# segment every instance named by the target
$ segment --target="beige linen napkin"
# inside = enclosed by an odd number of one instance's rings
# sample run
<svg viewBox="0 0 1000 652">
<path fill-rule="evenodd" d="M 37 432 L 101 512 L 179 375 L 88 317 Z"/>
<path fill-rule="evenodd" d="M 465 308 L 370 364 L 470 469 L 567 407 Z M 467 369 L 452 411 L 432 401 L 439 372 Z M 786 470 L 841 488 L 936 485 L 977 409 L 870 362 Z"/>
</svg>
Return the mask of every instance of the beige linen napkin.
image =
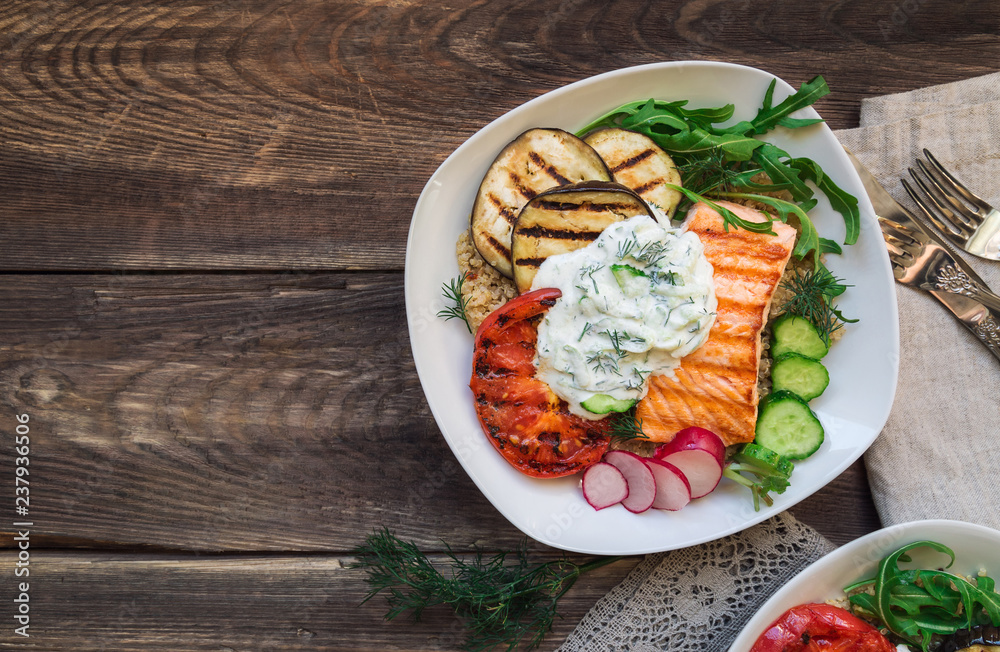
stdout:
<svg viewBox="0 0 1000 652">
<path fill-rule="evenodd" d="M 992 479 L 1000 463 L 1000 363 L 930 295 L 897 284 L 900 327 L 900 374 L 894 406 L 886 427 L 865 457 L 877 507 L 884 525 L 925 518 L 947 518 L 970 521 L 1000 528 L 1000 484 Z M 760 604 L 804 567 L 833 549 L 833 545 L 786 513 L 723 540 L 686 549 L 648 556 L 622 583 L 596 604 L 559 649 L 565 652 L 597 650 L 724 652 Z M 863 101 L 860 127 L 836 133 L 899 200 L 913 208 L 898 181 L 925 146 L 982 197 L 1000 207 L 1000 73 L 961 82 Z M 1000 264 L 976 259 L 969 262 L 995 290 L 1000 290 Z"/>
<path fill-rule="evenodd" d="M 994 479 L 1000 462 L 1000 362 L 930 294 L 897 284 L 900 331 L 900 367 L 896 397 L 887 425 L 865 457 L 875 502 L 884 526 L 926 518 L 950 518 L 1000 528 L 1000 484 Z M 992 204 L 1000 207 L 1000 73 L 970 80 L 862 101 L 860 127 L 836 132 L 840 141 L 854 152 L 898 201 L 920 215 L 898 181 L 926 147 L 971 189 Z M 965 258 L 994 290 L 1000 290 L 1000 262 L 986 261 L 966 254 Z"/>
</svg>

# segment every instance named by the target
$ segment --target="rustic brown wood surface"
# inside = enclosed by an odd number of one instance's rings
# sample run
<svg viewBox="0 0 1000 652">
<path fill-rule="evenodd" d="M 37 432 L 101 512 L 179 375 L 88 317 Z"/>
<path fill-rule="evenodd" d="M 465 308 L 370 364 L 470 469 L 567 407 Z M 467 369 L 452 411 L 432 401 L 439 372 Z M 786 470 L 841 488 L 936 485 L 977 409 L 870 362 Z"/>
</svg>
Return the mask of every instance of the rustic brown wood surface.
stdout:
<svg viewBox="0 0 1000 652">
<path fill-rule="evenodd" d="M 1000 15 L 989 0 L 955 3 L 933 0 L 893 3 L 694 0 L 690 2 L 476 2 L 465 5 L 427 2 L 211 0 L 12 0 L 0 6 L 0 434 L 0 483 L 13 485 L 15 414 L 31 417 L 31 639 L 13 635 L 16 546 L 12 499 L 0 509 L 0 649 L 81 650 L 456 649 L 462 640 L 456 619 L 436 610 L 421 624 L 382 622 L 384 600 L 357 606 L 366 591 L 359 571 L 344 568 L 351 550 L 374 526 L 385 525 L 437 556 L 445 539 L 459 551 L 511 549 L 522 537 L 480 494 L 452 456 L 429 413 L 409 352 L 401 274 L 410 212 L 426 179 L 451 151 L 489 121 L 536 95 L 593 74 L 640 63 L 686 59 L 722 60 L 762 67 L 796 85 L 821 72 L 835 91 L 816 106 L 834 128 L 855 126 L 860 98 L 1000 71 Z M 861 463 L 792 511 L 839 544 L 879 527 Z M 639 560 L 631 557 L 584 576 L 561 603 L 564 616 L 544 645 L 552 649 L 598 598 L 619 582 Z M 533 559 L 552 559 L 560 553 L 530 543 Z"/>
</svg>

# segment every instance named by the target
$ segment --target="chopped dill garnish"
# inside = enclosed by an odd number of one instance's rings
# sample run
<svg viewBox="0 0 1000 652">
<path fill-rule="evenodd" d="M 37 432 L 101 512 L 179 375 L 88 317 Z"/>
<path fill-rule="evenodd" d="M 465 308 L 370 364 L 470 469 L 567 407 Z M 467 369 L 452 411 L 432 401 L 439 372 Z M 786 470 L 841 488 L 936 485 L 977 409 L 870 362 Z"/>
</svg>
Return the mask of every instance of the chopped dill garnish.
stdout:
<svg viewBox="0 0 1000 652">
<path fill-rule="evenodd" d="M 578 342 L 582 341 L 583 337 L 589 332 L 592 327 L 592 325 L 590 322 L 586 322 L 578 339 Z"/>
<path fill-rule="evenodd" d="M 581 574 L 618 560 L 621 557 L 605 557 L 578 565 L 564 558 L 533 565 L 529 563 L 526 540 L 513 552 L 499 552 L 489 557 L 478 547 L 466 558 L 461 558 L 446 544 L 448 574 L 442 573 L 413 542 L 401 540 L 385 527 L 369 535 L 361 546 L 352 551 L 357 558 L 349 568 L 365 570 L 369 590 L 363 603 L 386 590 L 389 610 L 384 617 L 389 621 L 408 611 L 414 620 L 419 620 L 425 608 L 447 604 L 463 622 L 466 630 L 464 650 L 484 650 L 504 645 L 507 650 L 536 648 L 551 628 L 557 613 L 557 601 L 570 589 Z"/>
<path fill-rule="evenodd" d="M 602 371 L 606 375 L 610 373 L 621 376 L 621 372 L 618 362 L 618 358 L 605 351 L 598 351 L 586 359 L 586 362 L 593 365 L 594 372 Z"/>
<path fill-rule="evenodd" d="M 619 333 L 617 330 L 613 331 L 605 330 L 604 332 L 610 340 L 613 348 L 619 359 L 623 358 L 626 354 L 622 348 L 622 339 L 628 340 L 628 335 Z"/>
<path fill-rule="evenodd" d="M 442 285 L 442 290 L 445 300 L 452 303 L 452 305 L 438 312 L 437 316 L 446 320 L 456 319 L 460 319 L 466 324 L 469 334 L 473 332 L 466 313 L 467 302 L 462 295 L 462 289 L 468 274 L 467 272 L 449 282 Z"/>
<path fill-rule="evenodd" d="M 635 234 L 633 231 L 629 238 L 619 243 L 617 255 L 617 258 L 621 261 L 625 260 L 631 253 L 633 249 L 639 245 Z"/>
<path fill-rule="evenodd" d="M 832 303 L 833 299 L 843 293 L 848 286 L 835 277 L 826 267 L 821 264 L 818 268 L 809 272 L 790 275 L 781 285 L 793 295 L 783 306 L 785 312 L 803 317 L 815 326 L 826 344 L 829 345 L 832 333 L 841 328 L 844 323 L 856 323 L 858 319 L 847 319 Z"/>
<path fill-rule="evenodd" d="M 638 439 L 648 439 L 642 428 L 642 421 L 636 418 L 636 411 L 634 407 L 626 412 L 617 413 L 611 416 L 610 421 L 610 429 L 608 434 L 613 440 L 624 441 Z"/>
<path fill-rule="evenodd" d="M 580 272 L 580 277 L 587 276 L 589 277 L 593 285 L 595 294 L 600 294 L 596 279 L 594 279 L 593 274 L 603 268 L 604 264 L 595 264 L 583 268 Z"/>
</svg>

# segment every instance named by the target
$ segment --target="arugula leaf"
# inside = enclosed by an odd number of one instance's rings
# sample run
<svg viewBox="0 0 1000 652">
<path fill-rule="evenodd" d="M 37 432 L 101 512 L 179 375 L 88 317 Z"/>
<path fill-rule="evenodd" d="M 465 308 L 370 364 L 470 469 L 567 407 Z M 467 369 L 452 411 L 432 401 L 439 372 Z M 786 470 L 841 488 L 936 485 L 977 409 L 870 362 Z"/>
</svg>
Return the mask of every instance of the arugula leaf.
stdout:
<svg viewBox="0 0 1000 652">
<path fill-rule="evenodd" d="M 798 91 L 784 100 L 776 106 L 770 106 L 776 80 L 772 80 L 765 97 L 765 103 L 751 122 L 755 134 L 762 134 L 779 125 L 793 112 L 802 108 L 812 105 L 815 101 L 829 93 L 830 89 L 822 76 L 817 76 L 802 85 Z M 813 119 L 809 124 L 814 124 L 817 120 Z"/>
<path fill-rule="evenodd" d="M 842 248 L 836 241 L 821 237 L 819 238 L 820 248 L 820 253 L 831 253 L 839 255 L 843 252 Z"/>
<path fill-rule="evenodd" d="M 860 211 L 857 198 L 843 190 L 833 182 L 831 178 L 825 174 L 818 164 L 807 158 L 801 157 L 790 160 L 789 165 L 794 168 L 798 169 L 802 177 L 815 183 L 828 199 L 832 208 L 841 214 L 844 218 L 846 230 L 844 244 L 849 245 L 856 243 L 860 232 Z"/>
<path fill-rule="evenodd" d="M 734 192 L 717 193 L 721 197 L 741 199 L 748 199 L 766 204 L 777 212 L 780 220 L 787 223 L 789 217 L 794 216 L 798 222 L 800 234 L 792 253 L 799 259 L 805 258 L 810 252 L 820 250 L 820 239 L 814 225 L 806 213 L 818 203 L 815 199 L 811 199 L 799 205 L 778 198 L 760 195 Z M 815 258 L 816 266 L 820 264 L 818 254 Z"/>
<path fill-rule="evenodd" d="M 723 218 L 724 227 L 728 233 L 729 226 L 734 226 L 749 231 L 759 233 L 764 233 L 774 235 L 773 229 L 771 227 L 772 221 L 760 222 L 752 222 L 745 220 L 723 206 L 720 205 L 708 198 L 683 187 L 667 183 L 663 183 L 666 187 L 680 192 L 686 196 L 692 203 L 699 202 L 703 202 L 713 209 L 720 213 Z"/>
<path fill-rule="evenodd" d="M 754 152 L 752 160 L 760 165 L 761 167 L 775 183 L 782 184 L 789 190 L 795 200 L 801 202 L 812 198 L 814 193 L 801 179 L 799 170 L 781 161 L 782 157 L 792 160 L 788 153 L 769 143 L 767 143 Z"/>
<path fill-rule="evenodd" d="M 880 563 L 875 577 L 846 587 L 850 602 L 863 612 L 879 619 L 896 635 L 928 651 L 933 635 L 949 635 L 961 629 L 987 624 L 1000 625 L 1000 595 L 993 591 L 995 584 L 991 577 L 977 577 L 975 584 L 944 570 L 904 570 L 899 568 L 899 561 L 910 561 L 907 552 L 917 548 L 928 547 L 950 557 L 946 569 L 954 563 L 955 553 L 948 547 L 934 541 L 918 541 L 902 547 L 885 557 Z M 871 586 L 874 594 L 851 592 Z"/>
</svg>

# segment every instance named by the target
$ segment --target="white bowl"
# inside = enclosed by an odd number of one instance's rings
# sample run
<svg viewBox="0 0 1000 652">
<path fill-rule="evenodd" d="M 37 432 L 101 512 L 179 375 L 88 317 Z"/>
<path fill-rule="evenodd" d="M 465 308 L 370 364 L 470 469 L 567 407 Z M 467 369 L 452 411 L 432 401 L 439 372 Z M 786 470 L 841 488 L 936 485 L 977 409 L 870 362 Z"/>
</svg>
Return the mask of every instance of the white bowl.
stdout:
<svg viewBox="0 0 1000 652">
<path fill-rule="evenodd" d="M 853 286 L 838 301 L 845 316 L 858 318 L 824 360 L 832 380 L 824 395 L 810 403 L 826 429 L 826 441 L 818 453 L 797 465 L 790 488 L 770 506 L 754 512 L 748 490 L 725 479 L 715 492 L 676 512 L 651 511 L 637 516 L 617 506 L 597 512 L 584 502 L 577 477 L 543 480 L 526 477 L 507 464 L 486 440 L 475 415 L 470 388 L 473 339 L 460 320 L 444 321 L 435 314 L 444 307 L 441 285 L 458 275 L 454 244 L 467 223 L 479 182 L 502 146 L 530 127 L 559 127 L 572 132 L 627 101 L 650 98 L 690 101 L 689 108 L 736 104 L 735 120 L 752 119 L 773 76 L 757 69 L 715 62 L 672 62 L 622 69 L 577 82 L 529 101 L 487 125 L 457 149 L 429 179 L 415 207 L 406 251 L 405 292 L 409 333 L 416 366 L 427 400 L 445 439 L 473 481 L 498 510 L 524 533 L 543 543 L 566 550 L 597 554 L 636 554 L 680 548 L 730 535 L 784 510 L 823 487 L 863 454 L 887 420 L 896 385 L 899 337 L 893 277 L 877 222 L 860 180 L 830 129 L 824 124 L 796 130 L 777 129 L 764 137 L 793 155 L 814 158 L 841 187 L 859 198 L 862 216 L 860 242 L 828 260 L 831 271 Z M 843 241 L 843 220 L 818 192 L 820 203 L 810 214 L 822 236 Z M 779 79 L 774 103 L 795 91 Z M 796 117 L 818 117 L 810 107 L 796 113 Z"/>
<path fill-rule="evenodd" d="M 770 598 L 747 624 L 730 649 L 734 652 L 748 651 L 757 639 L 779 617 L 790 608 L 805 603 L 826 601 L 843 597 L 843 587 L 863 579 L 873 577 L 880 560 L 904 545 L 921 540 L 930 540 L 946 545 L 956 553 L 956 560 L 949 572 L 973 577 L 983 568 L 995 579 L 1000 573 L 1000 532 L 983 526 L 952 520 L 926 520 L 906 523 L 880 530 L 855 540 L 810 565 Z M 905 564 L 907 568 L 940 568 L 949 561 L 947 555 L 925 548 L 908 553 L 914 562 Z"/>
</svg>

